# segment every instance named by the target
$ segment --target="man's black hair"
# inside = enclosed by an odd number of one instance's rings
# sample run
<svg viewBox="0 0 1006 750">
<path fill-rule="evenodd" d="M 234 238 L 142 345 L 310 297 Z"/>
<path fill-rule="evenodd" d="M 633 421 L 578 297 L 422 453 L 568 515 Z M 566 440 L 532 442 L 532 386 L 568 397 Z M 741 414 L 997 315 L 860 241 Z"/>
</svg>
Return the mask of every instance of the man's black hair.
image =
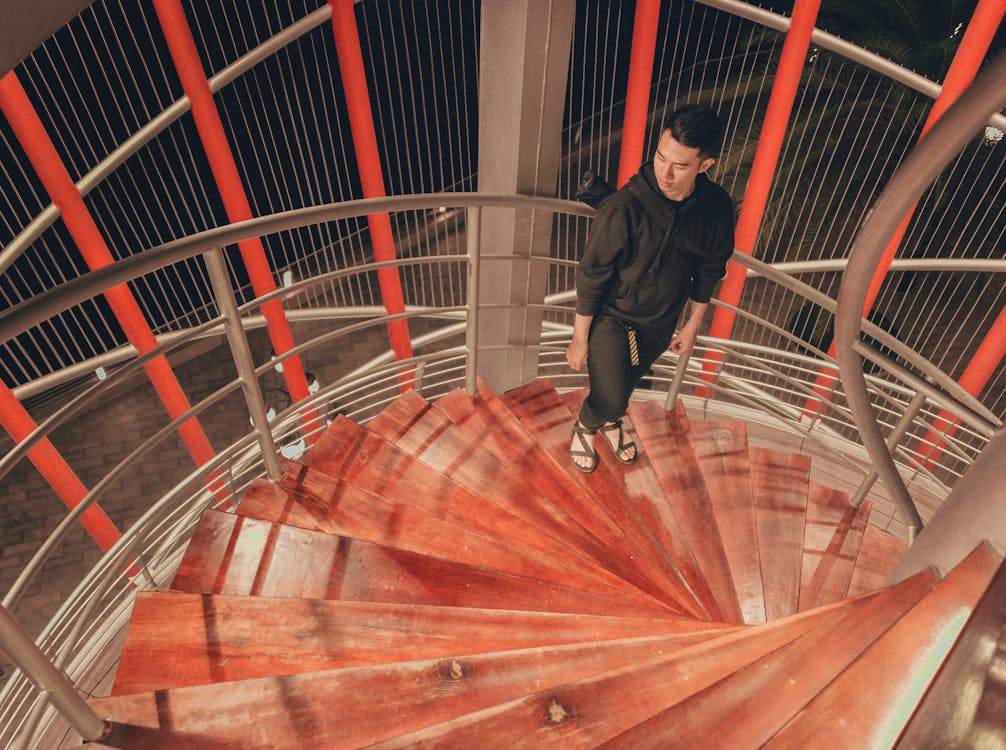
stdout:
<svg viewBox="0 0 1006 750">
<path fill-rule="evenodd" d="M 661 133 L 669 129 L 673 138 L 685 146 L 691 148 L 697 148 L 702 158 L 714 158 L 718 155 L 722 139 L 722 125 L 718 115 L 711 107 L 701 104 L 692 104 L 683 106 L 674 111 L 664 122 Z"/>
</svg>

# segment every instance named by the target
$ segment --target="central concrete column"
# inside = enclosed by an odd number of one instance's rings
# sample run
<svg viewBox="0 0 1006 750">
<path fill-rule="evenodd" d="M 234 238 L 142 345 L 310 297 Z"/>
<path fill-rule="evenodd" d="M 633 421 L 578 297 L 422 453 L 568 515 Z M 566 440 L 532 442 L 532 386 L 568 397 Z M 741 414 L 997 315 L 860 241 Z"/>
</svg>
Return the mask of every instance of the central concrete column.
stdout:
<svg viewBox="0 0 1006 750">
<path fill-rule="evenodd" d="M 575 6 L 574 0 L 493 0 L 482 3 L 481 22 L 478 192 L 555 196 L 561 152 L 561 135 Z M 505 255 L 515 260 L 482 260 L 480 291 L 481 304 L 516 304 L 514 309 L 484 310 L 479 317 L 479 375 L 498 393 L 531 381 L 536 376 L 542 317 L 541 311 L 526 306 L 543 303 L 548 273 L 546 264 L 530 260 L 549 257 L 553 225 L 552 212 L 492 208 L 483 210 L 480 238 L 482 255 Z M 492 350 L 501 345 L 515 346 L 513 351 Z"/>
</svg>

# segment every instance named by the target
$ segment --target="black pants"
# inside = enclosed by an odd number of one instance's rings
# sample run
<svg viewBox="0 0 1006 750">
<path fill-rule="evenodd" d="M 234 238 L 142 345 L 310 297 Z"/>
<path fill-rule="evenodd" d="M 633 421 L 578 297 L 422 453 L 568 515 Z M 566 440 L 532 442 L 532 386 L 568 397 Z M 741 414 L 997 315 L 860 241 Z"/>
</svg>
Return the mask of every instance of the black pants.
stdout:
<svg viewBox="0 0 1006 750">
<path fill-rule="evenodd" d="M 582 405 L 579 416 L 581 422 L 588 430 L 596 430 L 604 424 L 618 419 L 624 415 L 633 390 L 655 361 L 667 348 L 673 336 L 673 330 L 636 330 L 636 338 L 639 364 L 631 365 L 630 358 L 627 324 L 617 318 L 601 315 L 594 318 L 589 332 L 587 365 L 590 390 Z"/>
</svg>

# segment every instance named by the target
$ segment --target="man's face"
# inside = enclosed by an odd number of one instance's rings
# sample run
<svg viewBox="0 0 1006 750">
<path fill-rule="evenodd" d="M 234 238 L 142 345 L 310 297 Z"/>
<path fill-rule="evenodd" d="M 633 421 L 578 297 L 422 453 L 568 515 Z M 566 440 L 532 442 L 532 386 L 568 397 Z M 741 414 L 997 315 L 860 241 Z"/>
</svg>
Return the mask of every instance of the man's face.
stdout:
<svg viewBox="0 0 1006 750">
<path fill-rule="evenodd" d="M 672 200 L 683 200 L 693 192 L 697 175 L 706 172 L 716 160 L 712 158 L 702 158 L 697 148 L 684 146 L 673 137 L 670 130 L 663 130 L 654 157 L 654 169 L 658 185 L 665 197 Z"/>
</svg>

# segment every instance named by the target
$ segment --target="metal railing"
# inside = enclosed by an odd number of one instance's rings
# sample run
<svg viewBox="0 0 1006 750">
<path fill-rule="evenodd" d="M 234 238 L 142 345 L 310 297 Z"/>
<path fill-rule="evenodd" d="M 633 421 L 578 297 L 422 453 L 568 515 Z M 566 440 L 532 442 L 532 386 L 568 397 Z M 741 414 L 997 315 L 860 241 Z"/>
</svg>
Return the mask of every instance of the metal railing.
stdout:
<svg viewBox="0 0 1006 750">
<path fill-rule="evenodd" d="M 371 263 L 303 280 L 240 307 L 228 303 L 226 289 L 220 289 L 222 315 L 146 356 L 151 357 L 227 326 L 244 332 L 255 309 L 270 299 L 294 297 L 339 277 L 371 273 L 379 267 L 465 263 L 467 267 L 466 306 L 409 309 L 400 318 L 440 320 L 441 328 L 415 340 L 416 356 L 398 362 L 386 354 L 325 387 L 305 402 L 292 405 L 268 422 L 258 381 L 275 367 L 276 359 L 256 364 L 240 336 L 230 336 L 231 355 L 239 376 L 145 441 L 109 474 L 49 537 L 4 601 L 12 607 L 85 509 L 100 501 L 104 487 L 133 467 L 186 417 L 201 413 L 225 396 L 244 389 L 252 422 L 259 411 L 259 426 L 193 473 L 143 515 L 72 594 L 38 639 L 39 647 L 79 690 L 90 690 L 94 663 L 125 623 L 134 592 L 167 584 L 202 509 L 238 502 L 244 489 L 257 478 L 273 475 L 277 450 L 301 450 L 311 432 L 323 430 L 334 400 L 342 412 L 364 421 L 398 395 L 403 371 L 425 395 L 434 396 L 456 386 L 474 390 L 480 344 L 478 336 L 479 214 L 482 206 L 521 207 L 568 215 L 590 215 L 584 205 L 555 199 L 479 194 L 439 194 L 365 200 L 301 209 L 202 232 L 83 276 L 0 315 L 0 336 L 9 337 L 115 285 L 250 236 L 374 213 L 452 206 L 467 209 L 467 254 L 409 258 L 387 263 Z M 851 469 L 862 466 L 862 446 L 855 439 L 859 429 L 839 391 L 831 392 L 827 413 L 809 422 L 800 408 L 812 391 L 810 379 L 821 365 L 836 367 L 821 350 L 797 353 L 762 345 L 703 338 L 700 347 L 721 353 L 716 379 L 705 398 L 760 410 L 785 427 L 825 445 Z M 877 352 L 864 352 L 887 376 L 870 375 L 865 378 L 870 406 L 900 419 L 890 428 L 889 441 L 903 471 L 923 474 L 938 487 L 958 473 L 948 467 L 942 479 L 913 459 L 899 442 L 906 434 L 927 431 L 937 409 L 949 409 L 965 428 L 970 444 L 948 450 L 943 464 L 968 463 L 998 422 L 974 398 L 959 394 L 949 378 L 884 331 L 861 321 L 864 330 L 933 383 L 916 380 Z M 570 375 L 561 353 L 570 333 L 572 292 L 550 296 L 541 307 L 566 322 L 548 322 L 543 332 L 539 371 L 562 388 L 583 385 L 583 375 Z M 31 693 L 31 682 L 25 673 L 10 680 L 0 695 L 0 725 L 34 737 L 33 721 L 42 719 L 44 699 Z M 699 356 L 683 362 L 668 354 L 654 367 L 650 390 L 667 391 L 672 402 L 681 388 L 710 386 Z M 143 357 L 80 397 L 44 424 L 0 466 L 7 467 L 71 415 L 81 412 L 107 387 L 138 372 Z M 330 330 L 298 345 L 283 357 L 306 355 L 343 338 L 384 326 L 391 316 L 369 309 L 358 321 Z M 836 302 L 751 258 L 738 258 L 771 283 L 832 310 Z M 797 338 L 773 323 L 750 314 L 752 320 L 774 336 Z M 9 647 L 19 639 L 15 632 L 0 626 L 0 646 Z M 97 726 L 89 716 L 76 730 L 93 734 Z M 44 690 L 64 692 L 66 688 L 46 681 Z M 540 259 L 546 265 L 567 265 L 568 261 Z M 303 414 L 323 415 L 306 425 Z M 26 661 L 24 671 L 37 671 Z"/>
<path fill-rule="evenodd" d="M 859 234 L 851 252 L 839 294 L 835 322 L 836 357 L 853 419 L 861 432 L 863 441 L 880 475 L 907 517 L 910 541 L 922 527 L 922 520 L 898 471 L 889 448 L 872 412 L 871 400 L 862 373 L 862 357 L 870 357 L 874 350 L 859 338 L 863 329 L 861 314 L 873 273 L 891 237 L 925 190 L 937 177 L 946 165 L 969 141 L 973 133 L 983 125 L 990 115 L 1006 107 L 1006 54 L 1002 54 L 982 74 L 936 124 L 930 133 L 909 155 L 884 190 Z"/>
</svg>

